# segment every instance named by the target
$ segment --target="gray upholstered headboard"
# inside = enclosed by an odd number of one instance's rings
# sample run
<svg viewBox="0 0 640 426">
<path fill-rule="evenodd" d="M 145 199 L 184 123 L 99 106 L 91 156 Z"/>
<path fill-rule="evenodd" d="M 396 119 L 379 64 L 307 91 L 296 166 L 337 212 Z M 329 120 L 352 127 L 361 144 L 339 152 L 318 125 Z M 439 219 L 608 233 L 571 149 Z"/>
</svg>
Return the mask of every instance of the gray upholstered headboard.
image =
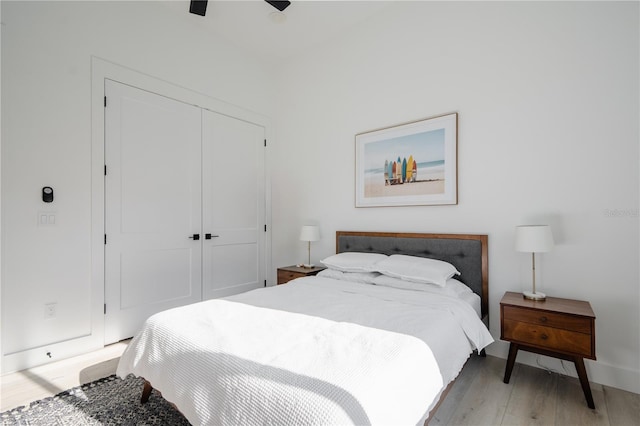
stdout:
<svg viewBox="0 0 640 426">
<path fill-rule="evenodd" d="M 438 259 L 448 262 L 455 266 L 461 274 L 456 279 L 462 281 L 481 297 L 481 309 L 483 319 L 488 315 L 488 256 L 487 235 L 465 234 L 433 234 L 411 233 L 360 232 L 336 231 L 336 253 L 347 252 L 372 252 L 390 255 L 395 254 L 401 254 Z"/>
</svg>

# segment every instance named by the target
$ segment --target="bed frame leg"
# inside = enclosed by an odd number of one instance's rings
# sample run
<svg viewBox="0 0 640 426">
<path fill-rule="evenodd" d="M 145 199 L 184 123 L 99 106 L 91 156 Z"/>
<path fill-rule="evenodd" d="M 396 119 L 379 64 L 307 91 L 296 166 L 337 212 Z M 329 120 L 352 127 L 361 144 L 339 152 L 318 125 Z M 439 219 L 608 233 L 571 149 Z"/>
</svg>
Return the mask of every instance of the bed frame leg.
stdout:
<svg viewBox="0 0 640 426">
<path fill-rule="evenodd" d="M 487 356 L 486 353 L 485 349 L 482 349 L 479 353 L 479 354 L 481 357 L 485 357 Z"/>
<path fill-rule="evenodd" d="M 151 382 L 149 382 L 145 380 L 141 398 L 141 403 L 143 404 L 147 402 L 153 389 L 150 383 Z"/>
</svg>

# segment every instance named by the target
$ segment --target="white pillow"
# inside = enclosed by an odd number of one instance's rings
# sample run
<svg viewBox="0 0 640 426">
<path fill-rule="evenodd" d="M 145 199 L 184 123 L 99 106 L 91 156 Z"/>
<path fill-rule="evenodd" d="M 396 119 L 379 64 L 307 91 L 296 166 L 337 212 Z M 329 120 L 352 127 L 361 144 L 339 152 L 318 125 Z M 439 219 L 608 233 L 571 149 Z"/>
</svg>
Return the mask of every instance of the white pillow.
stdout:
<svg viewBox="0 0 640 426">
<path fill-rule="evenodd" d="M 472 293 L 472 290 L 464 284 L 457 280 L 453 279 L 447 280 L 444 287 L 429 283 L 418 283 L 404 280 L 384 275 L 381 275 L 373 280 L 373 284 L 381 286 L 390 287 L 401 289 L 419 291 L 433 293 L 450 296 L 458 298 L 467 293 Z"/>
<path fill-rule="evenodd" d="M 420 283 L 431 283 L 444 287 L 447 280 L 457 274 L 460 274 L 454 266 L 446 262 L 438 260 L 427 258 L 403 255 L 392 255 L 387 258 L 376 263 L 370 270 L 379 272 L 385 275 L 409 281 Z"/>
<path fill-rule="evenodd" d="M 371 272 L 375 263 L 388 258 L 388 256 L 383 254 L 373 253 L 349 252 L 345 252 L 330 256 L 320 261 L 328 268 L 344 272 Z"/>
<path fill-rule="evenodd" d="M 316 274 L 319 276 L 340 280 L 360 283 L 369 284 L 373 284 L 374 279 L 382 275 L 376 272 L 344 272 L 332 269 L 326 269 Z"/>
</svg>

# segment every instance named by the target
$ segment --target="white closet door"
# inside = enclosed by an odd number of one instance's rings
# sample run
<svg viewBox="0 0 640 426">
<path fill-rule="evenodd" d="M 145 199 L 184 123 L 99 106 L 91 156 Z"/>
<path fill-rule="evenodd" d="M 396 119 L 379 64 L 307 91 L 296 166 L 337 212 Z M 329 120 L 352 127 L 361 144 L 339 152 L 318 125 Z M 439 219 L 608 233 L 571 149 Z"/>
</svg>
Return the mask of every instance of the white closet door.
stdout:
<svg viewBox="0 0 640 426">
<path fill-rule="evenodd" d="M 265 203 L 264 146 L 265 132 L 263 127 L 224 115 L 204 110 L 203 117 L 203 234 L 211 234 L 211 238 L 203 240 L 203 299 L 227 296 L 264 286 L 265 277 L 264 253 L 265 247 Z"/>
<path fill-rule="evenodd" d="M 202 241 L 193 239 L 193 234 L 200 234 L 201 225 L 201 109 L 145 91 L 108 80 L 104 83 L 108 102 L 105 111 L 105 160 L 107 171 L 105 178 L 105 229 L 106 235 L 105 258 L 105 344 L 133 336 L 147 317 L 159 311 L 202 300 L 201 275 Z"/>
</svg>

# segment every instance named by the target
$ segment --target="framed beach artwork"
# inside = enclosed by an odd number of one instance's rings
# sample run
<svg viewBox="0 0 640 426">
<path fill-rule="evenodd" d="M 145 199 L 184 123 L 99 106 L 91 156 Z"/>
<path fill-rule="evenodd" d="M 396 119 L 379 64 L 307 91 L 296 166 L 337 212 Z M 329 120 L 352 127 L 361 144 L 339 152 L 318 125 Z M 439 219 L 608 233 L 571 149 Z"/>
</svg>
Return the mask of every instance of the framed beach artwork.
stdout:
<svg viewBox="0 0 640 426">
<path fill-rule="evenodd" d="M 457 204 L 457 113 L 453 113 L 356 135 L 356 207 L 435 205 Z"/>
</svg>

